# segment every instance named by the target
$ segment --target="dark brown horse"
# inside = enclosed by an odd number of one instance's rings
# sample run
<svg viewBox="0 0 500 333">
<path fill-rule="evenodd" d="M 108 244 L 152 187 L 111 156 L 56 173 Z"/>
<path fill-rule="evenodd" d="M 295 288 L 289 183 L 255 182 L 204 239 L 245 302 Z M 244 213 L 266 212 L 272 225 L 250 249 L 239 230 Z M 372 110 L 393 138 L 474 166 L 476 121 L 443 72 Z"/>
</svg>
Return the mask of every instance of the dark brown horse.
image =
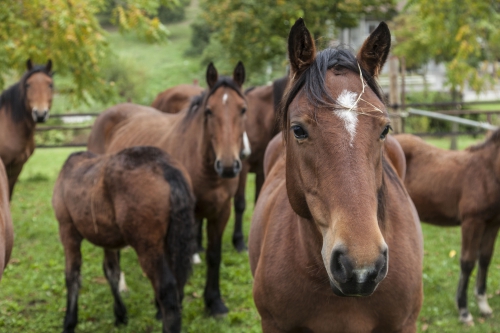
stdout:
<svg viewBox="0 0 500 333">
<path fill-rule="evenodd" d="M 264 180 L 263 162 L 265 150 L 270 140 L 277 134 L 279 129 L 275 121 L 277 110 L 289 78 L 285 77 L 274 81 L 272 85 L 250 88 L 245 93 L 248 103 L 247 118 L 245 124 L 244 144 L 242 151 L 242 168 L 240 175 L 238 189 L 234 198 L 235 224 L 233 235 L 233 245 L 240 252 L 246 249 L 242 227 L 244 211 L 246 207 L 246 201 L 245 196 L 247 175 L 250 171 L 256 174 L 255 198 L 256 201 Z M 187 107 L 193 98 L 202 93 L 203 89 L 198 86 L 185 84 L 170 88 L 159 94 L 151 106 L 165 113 L 176 113 Z M 245 135 L 247 135 L 247 142 L 245 142 Z"/>
<path fill-rule="evenodd" d="M 9 197 L 9 192 L 7 175 L 3 164 L 0 159 L 0 281 L 4 270 L 6 266 L 9 261 L 13 245 L 13 228 L 10 210 Z"/>
<path fill-rule="evenodd" d="M 118 290 L 120 275 L 119 249 L 129 245 L 137 252 L 140 265 L 152 284 L 160 316 L 163 320 L 163 332 L 181 332 L 181 307 L 184 286 L 191 268 L 190 257 L 195 250 L 194 223 L 194 201 L 189 182 L 181 170 L 181 166 L 160 149 L 153 147 L 132 147 L 113 155 L 98 155 L 88 152 L 73 153 L 65 163 L 56 183 L 53 196 L 53 207 L 59 223 L 60 237 L 65 251 L 66 265 L 67 306 L 63 332 L 73 332 L 77 323 L 77 307 L 80 282 L 80 269 L 82 261 L 80 249 L 82 240 L 86 239 L 93 244 L 104 248 L 104 259 L 103 268 L 114 298 L 115 325 L 128 323 L 126 309 Z"/>
<path fill-rule="evenodd" d="M 449 151 L 437 148 L 412 135 L 396 135 L 405 153 L 407 162 L 407 170 L 405 184 L 422 221 L 440 226 L 460 226 L 462 234 L 462 247 L 460 261 L 461 272 L 456 297 L 460 321 L 466 324 L 473 324 L 473 318 L 467 307 L 467 292 L 469 279 L 477 260 L 479 267 L 476 282 L 475 292 L 480 314 L 487 316 L 493 314 L 487 300 L 486 289 L 487 272 L 493 254 L 495 241 L 500 225 L 500 130 L 496 130 L 486 142 L 463 151 Z"/>
<path fill-rule="evenodd" d="M 228 310 L 221 298 L 219 283 L 219 273 L 221 258 L 222 235 L 230 215 L 232 198 L 236 191 L 238 183 L 237 176 L 241 169 L 241 161 L 239 157 L 243 138 L 246 106 L 246 101 L 241 89 L 245 76 L 244 67 L 240 62 L 234 70 L 233 78 L 219 77 L 215 68 L 211 63 L 207 70 L 208 91 L 194 100 L 189 107 L 176 114 L 164 114 L 152 108 L 131 104 L 120 104 L 105 111 L 97 118 L 90 135 L 88 147 L 89 151 L 112 153 L 127 147 L 142 145 L 152 145 L 160 148 L 170 154 L 184 166 L 191 178 L 196 199 L 196 216 L 198 220 L 207 219 L 208 246 L 207 251 L 207 280 L 204 294 L 205 304 L 211 315 L 225 314 Z"/>
<path fill-rule="evenodd" d="M 49 111 L 51 106 L 53 93 L 52 64 L 50 59 L 46 66 L 33 66 L 31 60 L 27 61 L 27 72 L 22 76 L 21 80 L 4 91 L 0 97 L 0 158 L 5 165 L 9 182 L 9 198 L 12 198 L 13 190 L 15 184 L 24 164 L 32 154 L 35 148 L 34 138 L 35 126 L 37 122 L 45 122 L 49 116 Z"/>
<path fill-rule="evenodd" d="M 289 89 L 284 98 L 280 121 L 284 133 L 271 141 L 266 152 L 266 179 L 255 208 L 249 239 L 250 265 L 255 278 L 253 292 L 255 303 L 262 319 L 262 332 L 414 332 L 422 301 L 422 270 L 423 244 L 417 213 L 392 164 L 387 160 L 384 142 L 390 127 L 390 121 L 375 80 L 387 57 L 390 47 L 390 33 L 386 23 L 381 23 L 366 40 L 356 57 L 347 50 L 329 49 L 316 53 L 314 40 L 300 18 L 291 29 L 288 42 L 289 57 L 291 67 Z"/>
</svg>

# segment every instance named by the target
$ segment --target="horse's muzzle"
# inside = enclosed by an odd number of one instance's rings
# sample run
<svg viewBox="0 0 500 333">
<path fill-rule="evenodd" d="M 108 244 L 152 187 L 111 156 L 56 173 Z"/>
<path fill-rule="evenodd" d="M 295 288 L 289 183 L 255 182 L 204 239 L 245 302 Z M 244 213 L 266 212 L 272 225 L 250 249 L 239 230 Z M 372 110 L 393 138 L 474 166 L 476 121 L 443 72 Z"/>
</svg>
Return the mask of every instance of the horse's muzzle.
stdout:
<svg viewBox="0 0 500 333">
<path fill-rule="evenodd" d="M 32 112 L 32 116 L 34 121 L 37 123 L 42 123 L 46 121 L 49 117 L 49 110 L 46 110 L 40 111 L 36 109 L 35 108 Z"/>
<path fill-rule="evenodd" d="M 237 176 L 241 170 L 242 168 L 242 164 L 240 160 L 234 160 L 233 165 L 231 166 L 224 166 L 222 162 L 219 160 L 217 160 L 214 165 L 215 170 L 220 177 L 225 178 L 233 178 Z"/>
<path fill-rule="evenodd" d="M 341 248 L 333 251 L 331 262 L 331 271 L 334 281 L 330 281 L 331 286 L 334 293 L 339 296 L 370 296 L 376 289 L 379 283 L 386 277 L 388 269 L 388 251 L 386 247 L 380 254 L 376 261 L 370 267 L 359 268 L 355 268 L 351 259 Z"/>
</svg>

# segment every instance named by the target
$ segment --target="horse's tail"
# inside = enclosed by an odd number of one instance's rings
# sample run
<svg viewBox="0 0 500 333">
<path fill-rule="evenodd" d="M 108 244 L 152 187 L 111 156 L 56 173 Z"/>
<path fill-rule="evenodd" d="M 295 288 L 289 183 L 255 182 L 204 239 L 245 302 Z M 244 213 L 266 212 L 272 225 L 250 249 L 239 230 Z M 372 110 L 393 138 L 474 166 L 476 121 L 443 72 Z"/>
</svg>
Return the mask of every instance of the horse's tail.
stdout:
<svg viewBox="0 0 500 333">
<path fill-rule="evenodd" d="M 195 200 L 188 183 L 180 170 L 167 163 L 163 165 L 164 178 L 170 184 L 170 215 L 168 228 L 166 238 L 166 248 L 173 273 L 177 281 L 178 287 L 182 289 L 187 281 L 192 268 L 191 259 L 196 250 L 195 231 L 195 221 L 194 214 Z"/>
</svg>

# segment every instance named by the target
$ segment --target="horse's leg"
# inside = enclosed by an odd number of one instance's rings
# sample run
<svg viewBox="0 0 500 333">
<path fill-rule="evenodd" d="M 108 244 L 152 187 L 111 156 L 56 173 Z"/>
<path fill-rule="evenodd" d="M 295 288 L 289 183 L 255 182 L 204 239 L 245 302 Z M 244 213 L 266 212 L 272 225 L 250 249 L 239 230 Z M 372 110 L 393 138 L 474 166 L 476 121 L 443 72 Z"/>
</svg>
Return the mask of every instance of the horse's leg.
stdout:
<svg viewBox="0 0 500 333">
<path fill-rule="evenodd" d="M 66 221 L 60 221 L 60 229 L 59 227 L 60 238 L 64 248 L 65 256 L 65 276 L 67 292 L 67 301 L 66 312 L 63 325 L 63 333 L 73 333 L 78 321 L 78 295 L 81 281 L 80 278 L 80 270 L 82 261 L 80 248 L 82 240 L 83 239 L 70 220 Z"/>
<path fill-rule="evenodd" d="M 286 333 L 286 331 L 282 330 L 276 326 L 275 322 L 271 319 L 263 319 L 261 320 L 262 332 L 265 333 Z"/>
<path fill-rule="evenodd" d="M 219 282 L 220 265 L 221 261 L 222 238 L 223 232 L 229 218 L 231 207 L 230 202 L 228 202 L 222 209 L 219 216 L 209 218 L 207 225 L 208 236 L 207 261 L 207 277 L 204 295 L 205 304 L 208 311 L 211 316 L 217 316 L 226 314 L 228 310 L 221 298 Z"/>
<path fill-rule="evenodd" d="M 12 163 L 6 167 L 7 174 L 8 178 L 9 188 L 9 200 L 11 201 L 13 193 L 14 186 L 22 170 L 24 163 Z"/>
<path fill-rule="evenodd" d="M 486 316 L 490 316 L 493 312 L 488 303 L 486 292 L 487 276 L 488 268 L 490 264 L 494 249 L 495 241 L 499 230 L 499 226 L 489 226 L 485 229 L 480 246 L 478 272 L 476 282 L 476 287 L 475 291 L 476 299 L 481 315 Z"/>
<path fill-rule="evenodd" d="M 463 323 L 469 325 L 473 325 L 473 318 L 468 309 L 467 304 L 467 290 L 470 276 L 474 268 L 480 246 L 481 241 L 485 228 L 483 221 L 471 219 L 463 220 L 461 229 L 462 235 L 462 246 L 460 263 L 461 267 L 461 273 L 457 290 L 456 299 L 459 312 L 459 320 Z"/>
<path fill-rule="evenodd" d="M 243 222 L 243 215 L 246 207 L 246 203 L 245 194 L 247 177 L 249 169 L 248 163 L 245 162 L 241 173 L 240 171 L 238 188 L 234 198 L 235 222 L 233 236 L 232 241 L 235 248 L 239 253 L 247 249 L 245 244 L 242 226 Z"/>
<path fill-rule="evenodd" d="M 255 201 L 256 203 L 259 195 L 265 179 L 264 172 L 263 170 L 259 170 L 256 172 L 256 176 L 255 195 Z M 262 169 L 261 167 L 260 169 Z"/>
<path fill-rule="evenodd" d="M 120 278 L 121 272 L 120 268 L 119 253 L 118 251 L 105 249 L 104 254 L 103 270 L 108 281 L 114 298 L 114 304 L 115 326 L 122 324 L 127 324 L 128 320 L 126 308 L 121 298 L 119 288 Z"/>
<path fill-rule="evenodd" d="M 155 292 L 155 296 L 156 304 L 160 311 L 160 317 L 163 321 L 163 333 L 177 333 L 181 331 L 181 308 L 178 293 L 176 279 L 169 266 L 165 256 L 163 246 L 156 247 L 151 244 L 143 244 L 136 249 L 141 267 L 151 282 Z"/>
<path fill-rule="evenodd" d="M 195 220 L 197 228 L 197 233 L 196 237 L 197 245 L 198 248 L 192 258 L 193 264 L 199 264 L 201 263 L 201 259 L 199 255 L 199 253 L 204 251 L 204 249 L 202 245 L 203 237 L 203 221 L 202 217 L 201 219 L 196 218 Z"/>
</svg>

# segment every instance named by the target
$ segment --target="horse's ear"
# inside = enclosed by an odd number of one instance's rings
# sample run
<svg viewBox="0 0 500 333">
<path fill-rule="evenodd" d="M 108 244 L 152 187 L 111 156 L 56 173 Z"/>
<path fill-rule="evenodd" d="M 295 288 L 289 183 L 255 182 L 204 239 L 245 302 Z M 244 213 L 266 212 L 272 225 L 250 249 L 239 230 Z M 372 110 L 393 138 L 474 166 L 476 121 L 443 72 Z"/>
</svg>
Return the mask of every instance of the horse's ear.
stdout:
<svg viewBox="0 0 500 333">
<path fill-rule="evenodd" d="M 233 75 L 233 81 L 238 84 L 239 87 L 241 88 L 245 80 L 245 69 L 243 64 L 240 60 L 234 70 Z"/>
<path fill-rule="evenodd" d="M 218 79 L 218 73 L 215 67 L 212 62 L 208 65 L 208 66 L 206 74 L 206 78 L 209 89 L 210 89 L 214 86 Z"/>
<path fill-rule="evenodd" d="M 316 56 L 316 50 L 314 41 L 309 31 L 306 27 L 303 19 L 299 18 L 292 27 L 288 39 L 288 51 L 290 63 L 290 74 L 292 78 L 299 75 L 312 64 Z"/>
<path fill-rule="evenodd" d="M 27 66 L 27 70 L 30 71 L 32 70 L 33 66 L 31 59 L 28 59 L 26 64 Z"/>
<path fill-rule="evenodd" d="M 381 22 L 365 41 L 358 53 L 357 59 L 361 66 L 363 68 L 369 72 L 372 77 L 378 76 L 387 59 L 391 45 L 391 35 L 388 27 L 385 22 Z"/>
<path fill-rule="evenodd" d="M 52 68 L 52 61 L 50 58 L 47 63 L 45 68 L 46 70 L 46 72 L 50 73 Z"/>
</svg>

